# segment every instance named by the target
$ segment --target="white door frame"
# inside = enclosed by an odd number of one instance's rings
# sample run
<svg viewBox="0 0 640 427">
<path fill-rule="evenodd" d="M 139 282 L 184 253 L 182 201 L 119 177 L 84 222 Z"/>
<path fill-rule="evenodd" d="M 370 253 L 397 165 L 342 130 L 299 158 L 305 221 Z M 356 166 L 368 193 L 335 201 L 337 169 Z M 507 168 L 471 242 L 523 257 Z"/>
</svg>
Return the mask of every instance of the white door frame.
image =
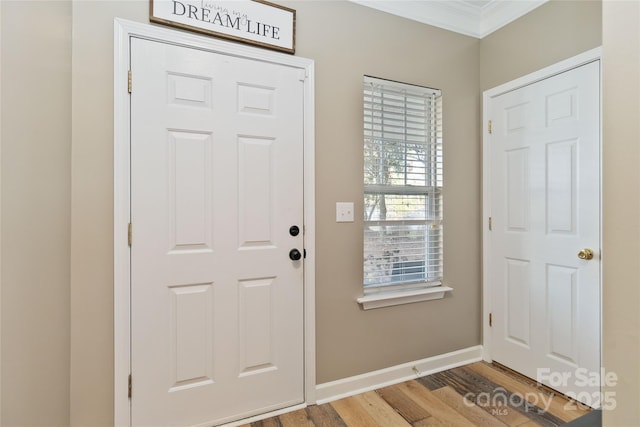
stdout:
<svg viewBox="0 0 640 427">
<path fill-rule="evenodd" d="M 130 59 L 130 37 L 137 37 L 171 44 L 197 48 L 213 52 L 299 68 L 305 73 L 304 90 L 304 241 L 306 252 L 304 279 L 304 387 L 306 404 L 315 403 L 315 226 L 314 116 L 314 61 L 307 59 L 193 34 L 116 18 L 114 22 L 114 424 L 118 426 L 130 426 L 131 407 L 128 395 L 128 379 L 130 372 L 131 343 L 130 338 L 131 327 L 130 318 L 130 252 L 128 244 L 128 225 L 130 221 L 130 103 L 128 89 L 128 75 Z"/>
<path fill-rule="evenodd" d="M 595 61 L 600 61 L 600 150 L 600 242 L 602 242 L 602 131 L 602 67 L 601 63 L 602 49 L 598 47 L 530 74 L 488 90 L 483 93 L 483 126 L 482 130 L 483 152 L 483 219 L 482 227 L 483 241 L 483 285 L 482 296 L 483 300 L 482 323 L 483 361 L 492 362 L 491 345 L 491 328 L 489 324 L 489 316 L 492 311 L 492 303 L 491 299 L 492 291 L 490 278 L 491 254 L 489 223 L 491 215 L 491 145 L 488 137 L 489 133 L 488 122 L 490 118 L 490 100 L 495 97 Z M 602 267 L 600 273 L 600 317 L 602 320 Z M 598 340 L 602 343 L 602 322 L 601 320 Z M 602 345 L 600 345 L 600 360 L 602 364 Z"/>
</svg>

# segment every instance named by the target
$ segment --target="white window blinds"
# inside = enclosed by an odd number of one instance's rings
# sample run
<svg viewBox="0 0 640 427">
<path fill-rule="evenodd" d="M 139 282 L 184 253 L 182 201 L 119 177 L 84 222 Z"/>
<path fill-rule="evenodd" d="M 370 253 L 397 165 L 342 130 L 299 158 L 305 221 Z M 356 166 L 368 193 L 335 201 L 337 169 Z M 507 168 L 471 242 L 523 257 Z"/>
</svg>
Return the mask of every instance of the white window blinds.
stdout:
<svg viewBox="0 0 640 427">
<path fill-rule="evenodd" d="M 442 277 L 442 184 L 442 96 L 438 90 L 364 76 L 364 283 L 365 293 L 400 287 L 405 288 L 440 285 Z"/>
</svg>

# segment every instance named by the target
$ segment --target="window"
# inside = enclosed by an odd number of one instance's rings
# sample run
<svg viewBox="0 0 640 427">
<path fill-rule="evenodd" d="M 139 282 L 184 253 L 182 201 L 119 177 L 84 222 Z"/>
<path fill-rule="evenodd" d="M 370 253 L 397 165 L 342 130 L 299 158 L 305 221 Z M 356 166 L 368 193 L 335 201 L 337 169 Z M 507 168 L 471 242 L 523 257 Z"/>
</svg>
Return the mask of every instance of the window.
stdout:
<svg viewBox="0 0 640 427">
<path fill-rule="evenodd" d="M 364 287 L 365 295 L 389 290 L 423 288 L 441 284 L 443 269 L 442 184 L 442 102 L 441 91 L 433 89 L 365 76 L 364 81 Z"/>
</svg>

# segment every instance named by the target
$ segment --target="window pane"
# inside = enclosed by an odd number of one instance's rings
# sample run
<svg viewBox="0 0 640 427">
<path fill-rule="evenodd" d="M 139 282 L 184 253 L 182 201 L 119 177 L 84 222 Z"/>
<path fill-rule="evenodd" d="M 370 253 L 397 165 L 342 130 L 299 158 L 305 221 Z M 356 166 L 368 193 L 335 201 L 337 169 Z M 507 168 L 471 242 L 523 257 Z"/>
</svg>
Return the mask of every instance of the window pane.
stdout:
<svg viewBox="0 0 640 427">
<path fill-rule="evenodd" d="M 364 261 L 365 267 L 364 286 L 368 287 L 384 285 L 394 285 L 402 283 L 416 283 L 437 281 L 441 279 L 442 269 L 441 257 L 428 257 L 428 253 L 442 253 L 441 229 L 439 225 L 426 222 L 421 224 L 412 223 L 408 224 L 387 224 L 365 225 L 365 232 Z"/>
<path fill-rule="evenodd" d="M 364 143 L 365 170 L 364 183 L 369 184 L 433 186 L 437 184 L 437 177 L 440 167 L 438 162 L 441 155 L 436 143 L 423 142 L 419 143 L 403 140 L 384 140 L 369 138 L 365 138 Z"/>
<path fill-rule="evenodd" d="M 364 204 L 365 214 L 365 221 L 392 220 L 441 220 L 440 198 L 440 194 L 365 194 Z"/>
<path fill-rule="evenodd" d="M 436 282 L 442 279 L 442 166 L 441 97 L 439 91 L 365 76 L 364 93 L 364 218 L 365 222 L 364 239 L 364 285 L 367 290 Z"/>
</svg>

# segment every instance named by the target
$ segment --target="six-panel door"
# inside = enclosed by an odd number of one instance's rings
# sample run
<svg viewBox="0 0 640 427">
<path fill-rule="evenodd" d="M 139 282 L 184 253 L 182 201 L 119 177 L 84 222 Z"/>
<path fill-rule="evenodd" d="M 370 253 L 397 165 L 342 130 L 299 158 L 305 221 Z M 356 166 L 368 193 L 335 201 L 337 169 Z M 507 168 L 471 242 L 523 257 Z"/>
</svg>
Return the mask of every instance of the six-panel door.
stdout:
<svg viewBox="0 0 640 427">
<path fill-rule="evenodd" d="M 600 160 L 599 61 L 588 64 L 493 98 L 490 104 L 493 133 L 490 137 L 491 153 L 491 211 L 493 230 L 489 232 L 491 241 L 491 277 L 493 322 L 491 349 L 493 359 L 588 404 L 596 404 L 599 399 L 599 385 L 584 381 L 582 374 L 599 375 L 600 361 Z M 593 259 L 582 259 L 577 255 L 584 249 L 592 249 Z"/>
<path fill-rule="evenodd" d="M 257 414 L 303 402 L 303 260 L 294 261 L 289 258 L 291 248 L 303 249 L 303 234 L 290 235 L 290 226 L 303 226 L 303 86 L 300 69 L 134 38 L 131 47 L 132 81 L 131 108 L 131 221 L 133 225 L 132 266 L 131 361 L 134 389 L 132 400 L 132 425 L 180 425 L 213 424 Z"/>
</svg>

